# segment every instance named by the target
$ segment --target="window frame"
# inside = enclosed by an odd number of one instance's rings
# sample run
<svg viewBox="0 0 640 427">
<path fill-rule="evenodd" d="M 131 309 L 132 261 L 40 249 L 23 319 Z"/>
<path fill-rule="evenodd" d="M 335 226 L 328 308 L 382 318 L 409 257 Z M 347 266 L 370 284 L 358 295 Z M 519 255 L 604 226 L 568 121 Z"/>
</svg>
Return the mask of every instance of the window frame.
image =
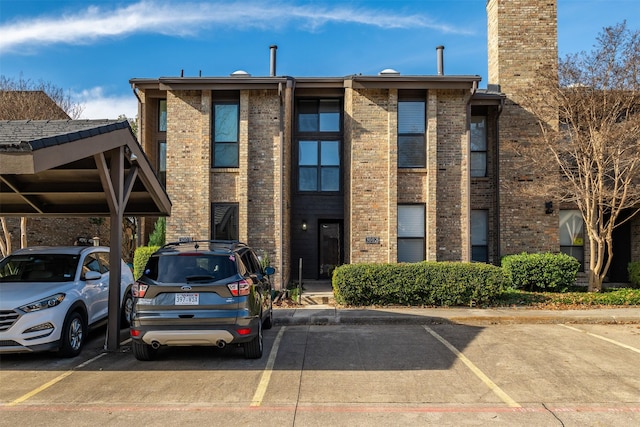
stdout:
<svg viewBox="0 0 640 427">
<path fill-rule="evenodd" d="M 471 262 L 478 262 L 489 263 L 489 244 L 488 246 L 489 238 L 489 211 L 486 209 L 472 209 L 470 213 L 470 218 L 471 224 L 470 228 L 471 246 Z M 484 240 L 484 244 L 473 243 L 477 236 L 474 236 L 473 229 L 473 217 L 475 212 L 476 214 L 483 213 L 484 215 L 484 227 L 485 235 L 483 236 Z M 484 259 L 476 259 L 473 254 L 477 252 L 473 250 L 484 249 Z"/>
<path fill-rule="evenodd" d="M 166 155 L 166 151 L 167 145 L 166 140 L 159 140 L 157 144 L 157 172 L 159 181 L 166 187 L 166 181 L 167 173 L 166 162 L 167 160 Z"/>
<path fill-rule="evenodd" d="M 294 151 L 295 177 L 296 181 L 295 188 L 297 193 L 306 194 L 340 194 L 343 190 L 343 119 L 344 115 L 343 108 L 343 99 L 339 97 L 302 97 L 296 99 L 295 126 L 295 146 Z M 337 103 L 337 111 L 331 111 L 327 114 L 338 114 L 337 127 L 330 130 L 321 130 L 322 120 L 322 103 Z M 316 153 L 316 164 L 301 164 L 301 143 L 315 143 Z M 323 143 L 337 143 L 337 164 L 323 164 Z M 337 189 L 323 190 L 323 171 L 337 170 Z M 315 189 L 301 189 L 302 182 L 301 178 L 304 169 L 315 169 Z M 300 131 L 302 114 L 315 114 L 316 125 L 313 130 Z M 315 113 L 310 113 L 313 109 L 310 105 L 315 106 Z M 334 122 L 334 118 L 330 118 L 330 122 Z M 326 183 L 333 182 L 329 179 Z M 301 107 L 306 104 L 306 108 Z"/>
<path fill-rule="evenodd" d="M 239 203 L 219 203 L 215 202 L 211 204 L 210 229 L 211 240 L 234 240 L 239 241 L 239 216 L 240 214 Z M 228 233 L 223 236 L 217 236 L 216 230 L 215 215 L 216 207 L 231 207 L 234 211 L 232 215 L 235 223 L 231 225 L 235 228 L 236 236 L 227 237 Z"/>
<path fill-rule="evenodd" d="M 167 132 L 167 99 L 163 98 L 158 100 L 158 124 L 157 128 L 158 132 Z M 164 108 L 162 107 L 164 103 Z"/>
<path fill-rule="evenodd" d="M 426 143 L 427 121 L 427 96 L 426 91 L 406 91 L 400 90 L 398 93 L 398 101 L 396 118 L 397 122 L 397 130 L 396 140 L 397 150 L 397 165 L 398 169 L 426 168 Z M 401 109 L 400 105 L 404 103 L 421 103 L 423 110 L 422 132 L 401 132 L 400 124 L 401 122 Z M 405 152 L 401 144 L 401 140 L 407 138 L 416 138 L 421 139 L 419 143 L 421 151 L 421 157 L 417 163 L 407 164 L 400 163 L 402 158 L 415 159 L 415 155 L 406 155 L 400 154 Z"/>
<path fill-rule="evenodd" d="M 584 273 L 585 257 L 585 222 L 579 209 L 560 209 L 559 214 L 559 234 L 560 252 L 564 253 L 573 257 L 578 260 L 580 264 L 579 271 Z M 572 245 L 562 244 L 563 230 L 563 215 L 567 214 L 570 213 L 575 217 L 579 217 L 581 221 L 581 226 L 578 233 L 572 240 Z M 575 255 L 577 251 L 580 258 Z M 580 244 L 576 244 L 577 241 Z"/>
<path fill-rule="evenodd" d="M 470 117 L 470 161 L 469 165 L 471 177 L 476 178 L 483 178 L 488 176 L 488 137 L 487 132 L 488 114 L 472 114 Z M 473 139 L 474 131 L 473 133 L 474 118 L 482 118 L 484 122 L 484 150 L 480 150 L 474 149 Z M 478 155 L 484 155 L 483 166 L 483 174 L 474 174 L 474 170 L 473 168 L 474 162 L 474 158 L 482 157 Z"/>
<path fill-rule="evenodd" d="M 239 168 L 239 156 L 240 134 L 240 102 L 239 98 L 235 99 L 227 99 L 216 99 L 212 102 L 211 117 L 211 156 L 212 168 Z M 236 139 L 235 141 L 216 141 L 216 106 L 221 106 L 223 105 L 232 105 L 236 107 L 236 129 L 235 133 Z M 235 163 L 225 164 L 217 164 L 216 147 L 221 147 L 224 146 L 235 146 Z"/>
<path fill-rule="evenodd" d="M 398 262 L 420 262 L 425 260 L 426 256 L 426 250 L 425 246 L 426 240 L 426 205 L 423 203 L 409 203 L 405 204 L 397 204 L 397 243 L 398 249 L 396 258 Z M 401 235 L 401 231 L 400 216 L 401 218 L 400 210 L 406 207 L 422 207 L 422 236 L 409 236 Z M 412 261 L 400 259 L 400 247 L 402 241 L 410 242 L 421 241 L 421 256 Z"/>
</svg>

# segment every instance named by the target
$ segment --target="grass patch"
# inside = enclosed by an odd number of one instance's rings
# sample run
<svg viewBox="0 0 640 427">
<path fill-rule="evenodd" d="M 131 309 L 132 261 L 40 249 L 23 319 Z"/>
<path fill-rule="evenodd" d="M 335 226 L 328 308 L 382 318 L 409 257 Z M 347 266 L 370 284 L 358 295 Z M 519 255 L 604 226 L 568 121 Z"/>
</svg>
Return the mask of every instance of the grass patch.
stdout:
<svg viewBox="0 0 640 427">
<path fill-rule="evenodd" d="M 572 309 L 606 307 L 617 307 L 636 306 L 640 305 L 640 289 L 623 288 L 615 289 L 607 289 L 599 293 L 594 293 L 586 292 L 586 289 L 579 290 L 575 288 L 570 291 L 562 293 L 552 292 L 533 292 L 510 289 L 502 293 L 494 302 L 494 306 L 501 307 L 529 307 L 545 309 Z"/>
</svg>

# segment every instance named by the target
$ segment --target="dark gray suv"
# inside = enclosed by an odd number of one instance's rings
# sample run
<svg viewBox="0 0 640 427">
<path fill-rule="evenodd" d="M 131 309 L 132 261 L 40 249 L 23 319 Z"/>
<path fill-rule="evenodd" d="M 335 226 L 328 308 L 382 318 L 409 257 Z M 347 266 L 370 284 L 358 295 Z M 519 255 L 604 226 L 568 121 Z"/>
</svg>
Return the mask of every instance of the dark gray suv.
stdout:
<svg viewBox="0 0 640 427">
<path fill-rule="evenodd" d="M 222 348 L 229 344 L 243 346 L 245 358 L 261 358 L 263 351 L 263 330 L 272 327 L 272 286 L 269 276 L 275 272 L 272 267 L 263 268 L 254 251 L 245 244 L 235 241 L 206 240 L 202 241 L 182 241 L 165 245 L 151 256 L 142 275 L 132 288 L 134 301 L 131 319 L 131 332 L 133 352 L 138 360 L 152 360 L 161 346 L 216 346 Z"/>
</svg>

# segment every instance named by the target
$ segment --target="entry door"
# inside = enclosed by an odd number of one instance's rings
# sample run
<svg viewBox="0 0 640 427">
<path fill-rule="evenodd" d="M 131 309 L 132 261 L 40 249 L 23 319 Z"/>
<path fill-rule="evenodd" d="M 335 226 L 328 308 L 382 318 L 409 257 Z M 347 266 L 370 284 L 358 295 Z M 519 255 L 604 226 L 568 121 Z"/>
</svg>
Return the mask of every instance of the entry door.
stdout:
<svg viewBox="0 0 640 427">
<path fill-rule="evenodd" d="M 341 238 L 341 225 L 339 222 L 319 221 L 319 279 L 331 279 L 333 271 L 341 262 L 341 249 L 342 245 Z"/>
</svg>

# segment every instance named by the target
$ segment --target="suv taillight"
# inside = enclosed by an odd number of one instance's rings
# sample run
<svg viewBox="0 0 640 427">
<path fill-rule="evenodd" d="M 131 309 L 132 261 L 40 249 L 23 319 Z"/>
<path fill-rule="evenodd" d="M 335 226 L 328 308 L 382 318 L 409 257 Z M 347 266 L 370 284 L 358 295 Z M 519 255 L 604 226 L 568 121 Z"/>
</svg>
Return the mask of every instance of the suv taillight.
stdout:
<svg viewBox="0 0 640 427">
<path fill-rule="evenodd" d="M 143 283 L 139 282 L 135 282 L 132 287 L 132 296 L 141 298 L 144 297 L 149 286 Z"/>
<path fill-rule="evenodd" d="M 250 284 L 246 280 L 242 280 L 238 282 L 231 283 L 227 285 L 233 296 L 244 296 L 249 295 L 250 291 Z"/>
</svg>

